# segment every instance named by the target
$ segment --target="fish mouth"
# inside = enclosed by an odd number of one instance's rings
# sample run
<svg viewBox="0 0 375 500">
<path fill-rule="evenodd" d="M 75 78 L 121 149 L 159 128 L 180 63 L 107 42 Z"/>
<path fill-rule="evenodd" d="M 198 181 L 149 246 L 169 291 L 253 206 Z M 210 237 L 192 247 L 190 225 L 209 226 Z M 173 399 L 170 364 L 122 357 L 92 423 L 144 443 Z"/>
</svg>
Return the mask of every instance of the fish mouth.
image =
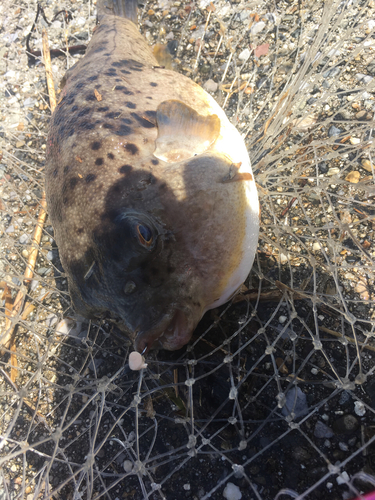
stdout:
<svg viewBox="0 0 375 500">
<path fill-rule="evenodd" d="M 181 348 L 188 343 L 191 337 L 197 323 L 194 319 L 191 311 L 178 309 L 171 313 L 165 315 L 157 325 L 153 328 L 139 332 L 135 340 L 135 349 L 139 352 L 146 352 L 153 348 L 161 348 L 172 351 L 177 350 Z"/>
</svg>

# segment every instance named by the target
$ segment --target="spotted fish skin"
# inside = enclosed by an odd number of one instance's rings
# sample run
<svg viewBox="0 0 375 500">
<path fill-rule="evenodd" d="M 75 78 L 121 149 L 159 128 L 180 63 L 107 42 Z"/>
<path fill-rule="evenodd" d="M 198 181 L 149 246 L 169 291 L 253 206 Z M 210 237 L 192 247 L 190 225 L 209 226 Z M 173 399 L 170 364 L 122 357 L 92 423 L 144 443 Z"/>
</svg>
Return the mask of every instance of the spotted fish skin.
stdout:
<svg viewBox="0 0 375 500">
<path fill-rule="evenodd" d="M 226 302 L 246 279 L 253 263 L 258 238 L 259 210 L 256 189 L 246 148 L 240 136 L 216 102 L 201 87 L 182 75 L 160 67 L 133 21 L 114 15 L 102 15 L 84 57 L 67 74 L 57 107 L 52 116 L 47 145 L 46 190 L 49 215 L 53 225 L 62 264 L 67 275 L 70 292 L 76 311 L 89 318 L 110 317 L 132 338 L 138 351 L 155 346 L 173 350 L 186 345 L 205 311 Z"/>
</svg>

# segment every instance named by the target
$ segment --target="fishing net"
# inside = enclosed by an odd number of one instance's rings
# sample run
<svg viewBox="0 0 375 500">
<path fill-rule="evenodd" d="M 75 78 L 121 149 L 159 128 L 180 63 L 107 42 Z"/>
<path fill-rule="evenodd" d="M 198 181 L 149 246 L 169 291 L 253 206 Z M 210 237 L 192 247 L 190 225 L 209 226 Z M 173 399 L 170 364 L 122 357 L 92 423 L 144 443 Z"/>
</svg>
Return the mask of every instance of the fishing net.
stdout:
<svg viewBox="0 0 375 500">
<path fill-rule="evenodd" d="M 0 33 L 0 130 L 2 154 L 0 168 L 0 274 L 1 288 L 0 319 L 3 344 L 0 361 L 0 498 L 167 499 L 299 499 L 351 499 L 375 490 L 374 266 L 375 248 L 373 131 L 375 67 L 375 2 L 371 0 L 242 1 L 148 2 L 140 8 L 140 28 L 150 45 L 178 41 L 174 65 L 213 94 L 246 140 L 257 182 L 261 208 L 261 231 L 254 268 L 239 294 L 229 304 L 205 314 L 188 347 L 176 352 L 156 351 L 147 354 L 147 369 L 132 373 L 127 365 L 132 344 L 115 333 L 107 322 L 92 323 L 74 315 L 48 216 L 43 222 L 43 177 L 46 141 L 50 112 L 45 71 L 41 56 L 42 28 L 48 30 L 50 49 L 73 47 L 72 53 L 52 58 L 52 69 L 56 90 L 63 74 L 79 57 L 95 26 L 95 5 L 86 1 L 46 0 L 29 38 L 38 7 L 33 0 L 3 1 L 0 7 L 2 26 Z M 24 276 L 38 247 L 35 270 Z M 42 233 L 36 244 L 35 229 L 40 226 Z"/>
</svg>

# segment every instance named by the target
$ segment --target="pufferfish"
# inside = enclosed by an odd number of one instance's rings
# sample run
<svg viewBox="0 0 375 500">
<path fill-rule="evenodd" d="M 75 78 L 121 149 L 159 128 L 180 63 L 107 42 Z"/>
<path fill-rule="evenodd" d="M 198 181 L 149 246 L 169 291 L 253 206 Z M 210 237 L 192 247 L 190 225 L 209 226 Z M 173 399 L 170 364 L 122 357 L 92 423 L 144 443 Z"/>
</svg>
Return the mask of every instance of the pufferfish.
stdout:
<svg viewBox="0 0 375 500">
<path fill-rule="evenodd" d="M 257 248 L 259 224 L 259 207 L 256 187 L 247 150 L 242 138 L 215 100 L 191 79 L 159 65 L 148 45 L 137 29 L 137 0 L 98 0 L 98 24 L 83 58 L 67 73 L 58 104 L 52 116 L 48 138 L 45 182 L 49 216 L 53 226 L 62 264 L 67 276 L 70 293 L 75 310 L 86 318 L 107 318 L 115 322 L 132 340 L 137 351 L 143 352 L 154 347 L 175 350 L 187 344 L 205 311 L 224 304 L 233 296 L 249 274 Z"/>
</svg>

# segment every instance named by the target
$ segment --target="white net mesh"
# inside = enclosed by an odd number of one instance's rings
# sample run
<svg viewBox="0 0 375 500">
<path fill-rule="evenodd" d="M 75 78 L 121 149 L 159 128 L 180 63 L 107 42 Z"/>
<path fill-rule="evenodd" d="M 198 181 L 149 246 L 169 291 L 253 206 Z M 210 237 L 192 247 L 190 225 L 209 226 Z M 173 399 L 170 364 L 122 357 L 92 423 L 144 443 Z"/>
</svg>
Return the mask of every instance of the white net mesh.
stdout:
<svg viewBox="0 0 375 500">
<path fill-rule="evenodd" d="M 375 1 L 244 1 L 148 2 L 141 11 L 141 29 L 149 43 L 179 40 L 176 68 L 210 90 L 246 139 L 259 189 L 262 223 L 257 259 L 244 289 L 231 303 L 205 315 L 186 350 L 150 352 L 146 370 L 131 373 L 126 363 L 132 346 L 112 333 L 110 325 L 71 320 L 70 301 L 48 218 L 44 225 L 35 272 L 30 284 L 23 280 L 42 197 L 46 134 L 50 115 L 44 67 L 40 62 L 28 68 L 24 42 L 37 11 L 34 1 L 4 2 L 0 7 L 3 26 L 0 36 L 1 103 L 0 228 L 1 332 L 12 332 L 12 340 L 0 358 L 0 498 L 130 498 L 139 499 L 214 498 L 274 499 L 350 499 L 375 489 L 374 266 L 374 177 L 373 145 L 375 17 Z M 86 43 L 95 24 L 94 6 L 86 2 L 42 1 L 47 20 L 63 9 L 70 11 L 57 16 L 48 30 L 52 49 Z M 79 55 L 52 59 L 55 85 Z M 40 16 L 30 42 L 33 49 L 41 50 L 41 28 L 47 24 Z M 22 309 L 12 305 L 19 291 L 24 291 Z"/>
</svg>

